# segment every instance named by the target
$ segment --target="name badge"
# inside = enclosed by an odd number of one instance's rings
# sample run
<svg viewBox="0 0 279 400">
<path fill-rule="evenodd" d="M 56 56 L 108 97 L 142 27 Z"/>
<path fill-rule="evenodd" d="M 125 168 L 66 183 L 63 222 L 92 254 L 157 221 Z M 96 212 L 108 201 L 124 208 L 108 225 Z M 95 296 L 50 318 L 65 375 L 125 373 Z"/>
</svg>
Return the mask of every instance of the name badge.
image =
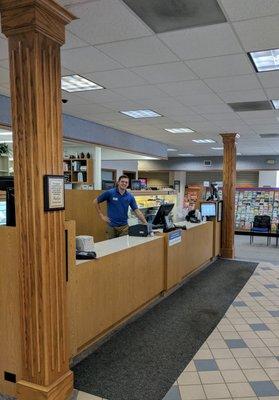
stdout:
<svg viewBox="0 0 279 400">
<path fill-rule="evenodd" d="M 118 201 L 118 198 L 116 197 L 111 198 L 115 201 Z"/>
</svg>

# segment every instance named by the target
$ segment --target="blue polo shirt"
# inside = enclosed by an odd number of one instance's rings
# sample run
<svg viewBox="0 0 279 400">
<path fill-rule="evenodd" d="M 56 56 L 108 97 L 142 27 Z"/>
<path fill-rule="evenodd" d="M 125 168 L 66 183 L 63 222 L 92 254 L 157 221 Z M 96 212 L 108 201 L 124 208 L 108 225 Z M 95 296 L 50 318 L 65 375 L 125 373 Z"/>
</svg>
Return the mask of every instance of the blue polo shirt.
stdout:
<svg viewBox="0 0 279 400">
<path fill-rule="evenodd" d="M 107 214 L 110 220 L 110 226 L 114 227 L 126 225 L 128 220 L 128 211 L 129 205 L 134 212 L 138 207 L 136 201 L 133 195 L 126 190 L 122 196 L 116 187 L 112 189 L 108 190 L 101 194 L 97 199 L 98 203 L 102 202 L 107 201 Z"/>
</svg>

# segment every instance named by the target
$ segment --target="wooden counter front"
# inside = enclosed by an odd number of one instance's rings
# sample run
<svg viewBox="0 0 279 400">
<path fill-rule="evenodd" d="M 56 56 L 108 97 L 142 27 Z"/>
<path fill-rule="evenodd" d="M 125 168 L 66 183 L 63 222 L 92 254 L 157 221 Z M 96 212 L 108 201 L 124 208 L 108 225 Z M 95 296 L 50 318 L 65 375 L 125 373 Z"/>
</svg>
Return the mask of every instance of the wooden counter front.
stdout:
<svg viewBox="0 0 279 400">
<path fill-rule="evenodd" d="M 189 229 L 181 231 L 181 242 L 169 247 L 168 242 L 169 233 L 165 234 L 166 269 L 165 290 L 167 290 L 179 283 L 188 275 L 199 268 L 206 263 L 210 261 L 213 256 L 213 222 L 204 223 L 195 225 Z"/>
<path fill-rule="evenodd" d="M 126 319 L 131 316 L 161 294 L 164 289 L 164 237 L 160 237 L 148 242 L 92 260 L 76 265 L 71 264 L 69 274 L 69 319 L 75 326 L 70 328 L 72 332 L 70 346 L 73 357 L 106 334 Z"/>
</svg>

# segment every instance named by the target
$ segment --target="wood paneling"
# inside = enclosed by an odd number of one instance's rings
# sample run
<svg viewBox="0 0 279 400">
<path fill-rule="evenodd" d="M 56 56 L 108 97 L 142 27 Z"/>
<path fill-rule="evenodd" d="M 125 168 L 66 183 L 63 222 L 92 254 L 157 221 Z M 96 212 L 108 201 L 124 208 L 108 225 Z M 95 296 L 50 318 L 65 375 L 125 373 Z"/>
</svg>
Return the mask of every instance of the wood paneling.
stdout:
<svg viewBox="0 0 279 400">
<path fill-rule="evenodd" d="M 46 398 L 53 399 L 57 398 L 56 387 L 62 399 L 66 398 L 72 390 L 69 368 L 67 346 L 66 311 L 65 253 L 64 244 L 64 211 L 44 212 L 43 189 L 43 178 L 45 174 L 62 175 L 61 92 L 60 46 L 64 41 L 65 25 L 73 19 L 72 15 L 52 0 L 0 0 L 1 20 L 3 33 L 8 37 L 10 70 L 15 186 L 16 220 L 19 242 L 19 258 L 22 353 L 22 379 L 18 384 L 18 395 L 20 399 Z M 68 383 L 65 387 L 63 380 Z"/>
<path fill-rule="evenodd" d="M 163 237 L 157 240 L 106 256 L 73 267 L 71 292 L 74 284 L 77 287 L 73 290 L 75 294 L 75 307 L 69 309 L 69 318 L 75 321 L 76 327 L 76 337 L 70 338 L 76 342 L 71 344 L 72 351 L 76 348 L 79 352 L 95 341 L 153 299 L 160 295 L 164 288 L 164 241 Z"/>
<path fill-rule="evenodd" d="M 0 393 L 5 393 L 14 396 L 16 393 L 16 384 L 4 380 L 4 371 L 15 374 L 17 378 L 21 378 L 22 371 L 21 348 L 20 319 L 19 267 L 18 238 L 17 229 L 14 227 L 0 227 L 0 240 L 1 246 L 0 269 L 0 358 Z"/>
<path fill-rule="evenodd" d="M 224 148 L 223 157 L 223 211 L 222 234 L 222 240 L 221 253 L 222 257 L 227 258 L 234 258 L 234 230 L 235 208 L 235 195 L 236 173 L 236 148 L 235 141 L 236 133 L 224 133 L 222 135 Z"/>
<path fill-rule="evenodd" d="M 166 244 L 166 276 L 165 289 L 167 290 L 179 283 L 187 276 L 207 262 L 213 257 L 213 222 L 208 222 L 208 223 L 200 225 L 185 231 L 182 231 L 182 238 L 181 242 L 172 246 L 168 246 L 168 234 L 165 234 Z"/>
<path fill-rule="evenodd" d="M 106 240 L 106 234 L 107 224 L 103 221 L 101 219 L 97 212 L 95 207 L 92 201 L 103 191 L 97 190 L 76 190 L 66 190 L 65 195 L 65 214 L 66 220 L 72 220 L 76 221 L 76 235 L 88 235 L 93 236 L 95 242 Z M 101 209 L 106 216 L 106 202 L 101 203 Z"/>
</svg>

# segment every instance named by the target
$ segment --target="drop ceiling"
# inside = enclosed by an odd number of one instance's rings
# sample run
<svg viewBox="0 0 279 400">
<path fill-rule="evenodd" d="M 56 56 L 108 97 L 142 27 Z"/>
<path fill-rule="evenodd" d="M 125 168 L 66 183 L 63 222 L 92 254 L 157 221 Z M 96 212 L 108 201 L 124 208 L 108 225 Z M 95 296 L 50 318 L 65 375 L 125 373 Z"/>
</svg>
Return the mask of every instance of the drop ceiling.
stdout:
<svg viewBox="0 0 279 400">
<path fill-rule="evenodd" d="M 63 98 L 68 99 L 68 103 L 63 105 L 63 112 L 134 134 L 166 143 L 168 147 L 178 149 L 177 153 L 189 153 L 199 156 L 221 155 L 223 151 L 210 149 L 221 145 L 220 132 L 236 132 L 240 134 L 238 141 L 238 151 L 245 155 L 279 154 L 279 138 L 263 139 L 260 134 L 279 133 L 279 110 L 264 110 L 235 112 L 227 103 L 261 102 L 279 99 L 279 71 L 256 73 L 246 52 L 275 48 L 279 48 L 279 0 L 216 0 L 225 18 L 222 22 L 156 33 L 127 5 L 128 1 L 116 0 L 60 0 L 59 2 L 79 18 L 67 27 L 66 42 L 62 49 L 62 75 L 79 74 L 103 86 L 104 90 L 74 93 L 63 92 Z M 0 94 L 9 95 L 8 49 L 5 37 L 0 34 Z M 164 116 L 159 118 L 135 119 L 122 115 L 119 110 L 151 109 Z M 173 134 L 164 130 L 174 128 L 190 128 L 197 133 Z M 215 139 L 215 144 L 196 144 L 192 139 Z"/>
</svg>

